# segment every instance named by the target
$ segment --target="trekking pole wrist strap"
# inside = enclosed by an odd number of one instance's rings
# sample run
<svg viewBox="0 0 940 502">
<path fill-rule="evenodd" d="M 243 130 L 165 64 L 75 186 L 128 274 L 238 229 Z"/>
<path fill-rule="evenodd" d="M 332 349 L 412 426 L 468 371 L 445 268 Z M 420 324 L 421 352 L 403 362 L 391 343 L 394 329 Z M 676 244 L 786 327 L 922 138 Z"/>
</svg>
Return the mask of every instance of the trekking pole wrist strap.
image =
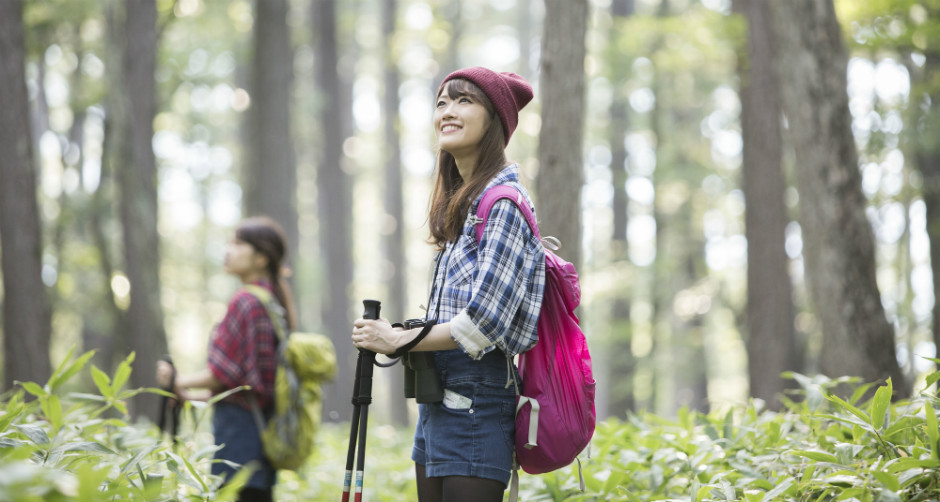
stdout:
<svg viewBox="0 0 940 502">
<path fill-rule="evenodd" d="M 397 358 L 409 352 L 429 334 L 431 330 L 436 324 L 438 321 L 433 319 L 426 322 L 417 336 L 406 344 L 400 347 L 393 353 L 388 356 L 392 358 Z"/>
</svg>

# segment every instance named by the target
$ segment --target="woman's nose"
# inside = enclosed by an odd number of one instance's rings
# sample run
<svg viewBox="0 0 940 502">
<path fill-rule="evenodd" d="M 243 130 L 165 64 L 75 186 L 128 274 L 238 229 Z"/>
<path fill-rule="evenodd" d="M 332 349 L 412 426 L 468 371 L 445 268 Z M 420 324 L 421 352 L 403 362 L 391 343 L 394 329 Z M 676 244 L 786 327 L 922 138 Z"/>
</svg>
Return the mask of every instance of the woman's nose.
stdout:
<svg viewBox="0 0 940 502">
<path fill-rule="evenodd" d="M 447 103 L 444 107 L 442 111 L 442 118 L 452 118 L 454 117 L 453 108 L 453 103 Z"/>
</svg>

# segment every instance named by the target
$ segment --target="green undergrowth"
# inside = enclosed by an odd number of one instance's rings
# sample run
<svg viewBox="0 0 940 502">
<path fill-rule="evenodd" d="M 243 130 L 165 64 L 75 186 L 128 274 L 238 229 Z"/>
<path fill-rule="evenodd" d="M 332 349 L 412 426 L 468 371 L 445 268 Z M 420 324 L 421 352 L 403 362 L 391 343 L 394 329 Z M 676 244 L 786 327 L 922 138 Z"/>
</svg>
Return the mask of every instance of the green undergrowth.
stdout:
<svg viewBox="0 0 940 502">
<path fill-rule="evenodd" d="M 545 475 L 521 475 L 519 500 L 524 501 L 826 501 L 940 501 L 940 436 L 936 410 L 940 405 L 936 393 L 923 391 L 913 399 L 891 402 L 892 382 L 877 385 L 791 374 L 802 388 L 783 412 L 766 411 L 759 402 L 708 415 L 684 409 L 671 419 L 644 413 L 598 423 L 593 443 L 580 462 L 586 490 L 580 491 L 577 464 Z M 186 404 L 176 442 L 161 434 L 154 424 L 129 421 L 126 402 L 140 392 L 163 393 L 157 389 L 125 389 L 133 362 L 132 355 L 110 376 L 88 363 L 93 353 L 65 359 L 46 384 L 24 382 L 2 396 L 0 404 L 0 502 L 157 501 L 230 501 L 249 472 L 244 469 L 235 481 L 220 489 L 221 480 L 209 473 L 214 447 L 209 429 L 211 404 Z M 370 502 L 415 500 L 410 430 L 372 423 L 368 435 L 363 500 Z M 350 424 L 324 424 L 318 436 L 316 454 L 300 472 L 280 472 L 275 497 L 278 501 L 335 501 L 341 497 Z M 65 383 L 81 374 L 90 375 L 97 392 L 75 393 Z M 843 399 L 833 392 L 849 383 L 855 392 Z M 930 388 L 940 377 L 939 372 L 926 379 Z"/>
</svg>

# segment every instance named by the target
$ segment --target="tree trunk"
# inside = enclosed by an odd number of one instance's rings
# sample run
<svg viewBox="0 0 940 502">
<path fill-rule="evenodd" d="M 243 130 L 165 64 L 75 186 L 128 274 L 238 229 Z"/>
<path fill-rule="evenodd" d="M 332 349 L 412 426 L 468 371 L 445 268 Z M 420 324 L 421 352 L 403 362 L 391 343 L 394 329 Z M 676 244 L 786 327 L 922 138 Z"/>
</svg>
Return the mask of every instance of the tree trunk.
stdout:
<svg viewBox="0 0 940 502">
<path fill-rule="evenodd" d="M 897 397 L 906 397 L 910 391 L 897 362 L 893 329 L 885 316 L 876 279 L 875 247 L 873 231 L 865 213 L 866 208 L 848 104 L 846 75 L 847 58 L 832 0 L 773 0 L 774 29 L 780 40 L 777 71 L 789 77 L 783 81 L 782 96 L 794 148 L 801 205 L 800 220 L 803 231 L 807 283 L 823 332 L 820 367 L 829 377 L 860 376 L 865 382 L 892 378 Z"/>
<path fill-rule="evenodd" d="M 152 149 L 153 123 L 156 107 L 155 93 L 156 27 L 156 0 L 126 0 L 125 7 L 123 70 L 124 140 L 121 146 L 123 165 L 117 168 L 121 195 L 119 204 L 124 237 L 124 253 L 126 272 L 131 286 L 126 349 L 137 353 L 130 384 L 137 387 L 156 386 L 155 371 L 156 361 L 166 353 L 167 347 L 161 302 L 159 237 L 157 227 L 156 160 Z M 137 402 L 136 414 L 156 418 L 158 410 L 156 396 L 141 395 Z"/>
<path fill-rule="evenodd" d="M 932 271 L 934 303 L 931 328 L 935 347 L 940 348 L 940 141 L 935 133 L 940 127 L 940 112 L 936 105 L 940 100 L 940 94 L 936 86 L 928 87 L 928 82 L 936 82 L 940 74 L 940 55 L 928 54 L 923 70 L 919 72 L 910 72 L 923 88 L 932 90 L 920 99 L 912 96 L 911 103 L 932 103 L 920 108 L 928 111 L 917 120 L 921 123 L 912 128 L 917 136 L 914 141 L 916 152 L 914 156 L 915 166 L 922 178 L 922 196 L 926 209 L 927 232 L 930 244 L 930 258 Z"/>
<path fill-rule="evenodd" d="M 385 317 L 394 321 L 404 320 L 408 316 L 404 303 L 407 297 L 407 259 L 405 254 L 403 184 L 400 140 L 399 101 L 398 90 L 399 86 L 398 61 L 394 39 L 396 31 L 397 7 L 397 0 L 382 0 L 382 25 L 383 37 L 386 42 L 384 56 L 384 105 L 385 191 L 385 204 L 388 221 L 395 222 L 385 238 L 386 258 L 390 270 L 388 274 L 389 293 L 389 301 L 385 311 Z M 397 425 L 406 425 L 408 421 L 407 401 L 403 398 L 404 392 L 404 383 L 400 368 L 396 367 L 394 371 L 389 372 L 390 422 Z"/>
<path fill-rule="evenodd" d="M 323 318 L 329 334 L 333 339 L 340 368 L 355 368 L 355 353 L 349 339 L 353 316 L 361 313 L 361 303 L 351 306 L 348 291 L 352 281 L 351 246 L 351 202 L 350 183 L 343 169 L 344 158 L 342 149 L 346 128 L 345 122 L 349 112 L 348 86 L 341 81 L 338 65 L 338 50 L 336 4 L 335 0 L 312 0 L 312 26 L 316 42 L 315 55 L 315 80 L 321 106 L 320 112 L 322 155 L 318 169 L 317 183 L 321 247 L 326 260 L 326 293 L 323 305 Z M 352 378 L 340 376 L 324 390 L 324 415 L 327 420 L 337 420 L 347 415 L 352 394 Z"/>
<path fill-rule="evenodd" d="M 543 33 L 554 35 L 542 37 L 540 91 L 542 125 L 539 140 L 539 171 L 536 181 L 537 204 L 542 236 L 556 236 L 564 246 L 559 254 L 577 267 L 581 265 L 581 219 L 580 196 L 584 178 L 582 156 L 584 114 L 586 34 L 589 9 L 588 0 L 547 0 Z"/>
<path fill-rule="evenodd" d="M 266 215 L 278 222 L 287 234 L 289 260 L 297 260 L 299 244 L 297 205 L 297 173 L 291 133 L 291 103 L 293 72 L 293 54 L 289 40 L 288 11 L 288 0 L 257 0 L 254 28 L 254 56 L 252 62 L 251 108 L 249 115 L 250 162 L 245 167 L 245 208 L 248 215 Z"/>
<path fill-rule="evenodd" d="M 51 316 L 45 287 L 41 278 L 42 264 L 41 222 L 38 209 L 36 175 L 32 155 L 27 87 L 25 77 L 25 48 L 23 22 L 23 4 L 20 0 L 0 1 L 0 82 L 0 152 L 4 152 L 0 164 L 0 243 L 2 247 L 4 370 L 3 388 L 8 388 L 16 381 L 32 381 L 43 385 L 50 375 L 49 345 L 51 334 Z"/>
<path fill-rule="evenodd" d="M 518 11 L 519 15 L 517 27 L 518 33 L 518 39 L 520 51 L 518 61 L 518 73 L 527 79 L 531 76 L 533 69 L 531 66 L 531 48 L 533 20 L 531 0 L 518 0 Z"/>
<path fill-rule="evenodd" d="M 750 396 L 764 400 L 771 409 L 780 409 L 782 403 L 779 399 L 782 392 L 790 386 L 780 375 L 785 371 L 803 371 L 794 326 L 794 310 L 785 243 L 785 234 L 788 218 L 784 198 L 786 187 L 782 165 L 782 115 L 778 79 L 773 69 L 774 50 L 769 8 L 764 1 L 734 0 L 733 9 L 747 20 L 747 50 L 739 60 L 738 71 L 740 83 L 741 123 L 743 146 L 742 174 L 745 199 L 749 202 L 745 216 L 745 232 L 748 244 L 746 338 Z"/>
<path fill-rule="evenodd" d="M 632 325 L 630 321 L 630 289 L 623 286 L 612 300 L 610 319 L 613 335 L 609 354 L 610 380 L 619 384 L 609 387 L 608 409 L 606 414 L 621 417 L 636 409 L 633 387 L 633 379 L 636 368 L 636 361 L 632 353 Z M 625 144 L 625 138 L 629 129 L 628 106 L 626 93 L 614 92 L 610 113 L 610 135 L 611 161 L 610 168 L 613 187 L 613 228 L 611 238 L 611 257 L 614 264 L 628 261 L 628 248 L 627 233 L 629 200 L 626 191 L 628 154 Z M 620 39 L 624 23 L 634 14 L 635 8 L 633 0 L 614 0 L 611 5 L 611 14 L 613 18 L 613 26 L 609 42 L 607 62 L 610 68 L 611 83 L 615 89 L 620 90 L 629 77 L 630 61 L 624 61 L 616 47 L 616 41 Z"/>
</svg>

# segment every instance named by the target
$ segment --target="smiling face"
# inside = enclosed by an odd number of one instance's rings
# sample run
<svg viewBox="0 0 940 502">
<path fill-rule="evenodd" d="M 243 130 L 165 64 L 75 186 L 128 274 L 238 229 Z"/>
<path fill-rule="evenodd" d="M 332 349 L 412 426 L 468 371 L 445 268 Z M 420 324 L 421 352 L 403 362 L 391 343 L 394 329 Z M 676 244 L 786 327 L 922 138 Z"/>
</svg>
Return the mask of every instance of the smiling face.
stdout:
<svg viewBox="0 0 940 502">
<path fill-rule="evenodd" d="M 492 120 L 491 114 L 483 103 L 483 96 L 468 89 L 464 81 L 454 80 L 448 82 L 442 89 L 437 99 L 433 119 L 433 123 L 440 149 L 453 155 L 457 163 L 461 176 L 464 180 L 468 179 L 476 164 L 480 143 Z"/>
</svg>

